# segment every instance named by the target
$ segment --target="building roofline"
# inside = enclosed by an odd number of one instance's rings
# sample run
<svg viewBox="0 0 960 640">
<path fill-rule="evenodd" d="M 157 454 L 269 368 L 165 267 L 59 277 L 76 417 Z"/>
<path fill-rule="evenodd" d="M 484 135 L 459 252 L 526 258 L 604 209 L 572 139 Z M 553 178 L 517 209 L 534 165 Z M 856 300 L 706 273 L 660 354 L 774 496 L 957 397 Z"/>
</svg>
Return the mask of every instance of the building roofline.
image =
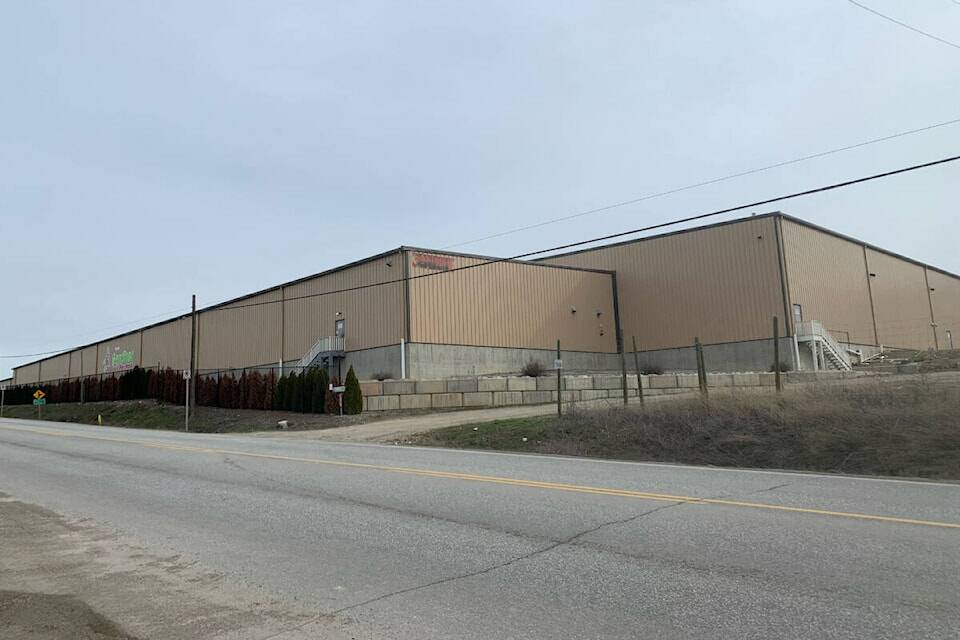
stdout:
<svg viewBox="0 0 960 640">
<path fill-rule="evenodd" d="M 419 251 L 437 254 L 483 259 L 500 262 L 510 262 L 524 264 L 536 267 L 547 267 L 597 273 L 612 274 L 610 270 L 543 264 L 533 261 L 500 258 L 410 246 L 405 245 L 329 269 L 235 297 L 219 303 L 196 309 L 198 314 L 230 306 L 239 302 L 325 276 L 408 251 Z M 20 369 L 41 363 L 106 342 L 112 341 L 150 329 L 189 318 L 192 313 L 185 313 L 78 346 L 65 349 L 59 353 L 28 362 L 10 369 L 15 372 Z"/>
<path fill-rule="evenodd" d="M 302 277 L 233 298 L 211 305 L 197 309 L 198 314 L 231 305 L 241 301 L 313 279 L 325 276 L 383 258 L 387 256 L 400 253 L 404 248 L 399 247 L 320 272 Z M 191 317 L 191 313 L 185 313 L 163 320 L 159 321 L 78 346 L 65 349 L 56 354 L 44 357 L 12 368 L 14 372 L 21 368 L 51 360 L 71 352 L 82 350 L 98 344 L 119 339 L 133 334 Z"/>
<path fill-rule="evenodd" d="M 658 239 L 671 236 L 701 231 L 729 225 L 743 223 L 748 221 L 769 218 L 780 218 L 853 243 L 951 277 L 960 279 L 960 275 L 951 272 L 947 270 L 909 257 L 856 238 L 841 233 L 780 211 L 774 211 L 765 213 L 736 218 L 706 225 L 682 229 L 664 233 L 568 252 L 556 254 L 535 260 L 539 261 L 563 257 Z"/>
<path fill-rule="evenodd" d="M 777 215 L 783 219 L 815 230 L 865 247 L 870 249 L 911 263 L 942 274 L 955 278 L 960 279 L 960 275 L 951 272 L 947 270 L 909 257 L 856 238 L 844 234 L 788 214 L 777 212 Z"/>
<path fill-rule="evenodd" d="M 492 263 L 511 263 L 528 265 L 538 267 L 558 268 L 588 272 L 608 274 L 613 274 L 614 270 L 584 267 L 577 267 L 566 265 L 555 265 L 542 263 L 536 260 L 525 260 L 513 258 L 500 258 L 492 256 L 449 251 L 410 246 L 404 246 L 400 249 L 407 251 L 422 252 L 440 255 L 469 258 L 484 260 L 488 260 Z"/>
<path fill-rule="evenodd" d="M 608 244 L 556 254 L 535 259 L 539 261 L 574 255 L 605 249 L 633 244 L 666 237 L 701 231 L 744 222 L 751 220 L 764 219 L 784 215 L 778 211 L 764 213 L 732 219 L 700 226 L 681 229 Z"/>
</svg>

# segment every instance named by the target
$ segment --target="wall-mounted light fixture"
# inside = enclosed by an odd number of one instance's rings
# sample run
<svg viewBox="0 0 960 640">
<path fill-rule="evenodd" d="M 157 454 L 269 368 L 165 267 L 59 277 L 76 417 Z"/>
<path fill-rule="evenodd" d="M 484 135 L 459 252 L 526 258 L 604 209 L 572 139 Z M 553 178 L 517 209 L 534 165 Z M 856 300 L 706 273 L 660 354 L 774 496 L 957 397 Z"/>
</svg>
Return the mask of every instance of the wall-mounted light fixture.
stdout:
<svg viewBox="0 0 960 640">
<path fill-rule="evenodd" d="M 576 307 L 571 305 L 570 311 L 571 309 L 571 314 L 575 314 L 577 311 Z"/>
<path fill-rule="evenodd" d="M 870 272 L 869 275 L 871 277 L 877 277 L 877 274 L 872 272 Z"/>
<path fill-rule="evenodd" d="M 601 317 L 602 315 L 602 311 L 598 310 L 596 310 L 596 317 Z"/>
</svg>

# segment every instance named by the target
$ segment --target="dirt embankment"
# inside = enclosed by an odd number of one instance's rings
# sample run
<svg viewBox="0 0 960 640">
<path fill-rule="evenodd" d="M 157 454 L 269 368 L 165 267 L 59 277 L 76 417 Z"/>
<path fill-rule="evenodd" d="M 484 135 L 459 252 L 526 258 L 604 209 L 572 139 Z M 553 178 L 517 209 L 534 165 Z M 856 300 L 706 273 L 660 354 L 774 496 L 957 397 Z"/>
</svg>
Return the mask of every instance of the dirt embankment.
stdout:
<svg viewBox="0 0 960 640">
<path fill-rule="evenodd" d="M 627 407 L 615 407 L 593 411 L 573 411 L 561 417 L 534 417 L 452 427 L 423 434 L 411 440 L 415 444 L 492 449 L 738 467 L 771 468 L 960 480 L 960 381 L 953 372 L 926 376 L 894 376 L 875 381 L 788 388 L 782 395 L 716 395 Z"/>
</svg>

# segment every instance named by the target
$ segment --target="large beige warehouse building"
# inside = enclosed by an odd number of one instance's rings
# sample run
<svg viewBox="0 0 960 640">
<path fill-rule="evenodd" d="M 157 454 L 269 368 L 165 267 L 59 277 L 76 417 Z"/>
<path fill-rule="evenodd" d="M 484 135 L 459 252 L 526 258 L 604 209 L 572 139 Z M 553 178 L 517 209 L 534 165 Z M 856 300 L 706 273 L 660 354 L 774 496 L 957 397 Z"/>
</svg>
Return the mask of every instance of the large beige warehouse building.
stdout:
<svg viewBox="0 0 960 640">
<path fill-rule="evenodd" d="M 613 274 L 604 271 L 513 261 L 492 261 L 488 258 L 405 247 L 198 311 L 196 333 L 196 370 L 203 371 L 272 367 L 281 369 L 326 362 L 336 372 L 353 365 L 361 378 L 380 373 L 419 378 L 519 370 L 530 358 L 552 363 L 557 339 L 561 341 L 565 359 L 571 368 L 609 369 L 617 359 Z M 114 373 L 137 366 L 185 369 L 190 364 L 191 315 L 161 322 L 14 369 L 14 384 Z"/>
<path fill-rule="evenodd" d="M 778 212 L 550 257 L 544 263 L 612 270 L 617 276 L 621 320 L 625 336 L 636 336 L 645 361 L 671 369 L 695 369 L 691 345 L 696 336 L 704 343 L 707 368 L 723 370 L 755 370 L 771 364 L 772 316 L 778 316 L 782 335 L 791 336 L 781 346 L 804 368 L 843 366 L 834 357 L 856 360 L 855 350 L 867 357 L 884 347 L 919 349 L 950 347 L 951 339 L 960 340 L 960 277 Z"/>
<path fill-rule="evenodd" d="M 694 369 L 692 344 L 696 336 L 705 344 L 705 363 L 710 370 L 767 370 L 772 364 L 772 317 L 780 319 L 782 359 L 804 369 L 845 367 L 885 346 L 916 349 L 945 348 L 960 337 L 960 277 L 776 212 L 547 258 L 536 262 L 496 261 L 483 257 L 405 247 L 201 310 L 196 317 L 196 366 L 199 371 L 327 363 L 335 369 L 354 365 L 360 378 L 380 373 L 419 378 L 518 371 L 530 358 L 549 364 L 558 338 L 567 370 L 619 368 L 617 329 L 620 325 L 628 348 L 635 335 L 645 363 L 671 369 Z M 110 373 L 138 366 L 189 367 L 192 318 L 188 315 L 142 328 L 14 369 L 14 384 Z"/>
</svg>

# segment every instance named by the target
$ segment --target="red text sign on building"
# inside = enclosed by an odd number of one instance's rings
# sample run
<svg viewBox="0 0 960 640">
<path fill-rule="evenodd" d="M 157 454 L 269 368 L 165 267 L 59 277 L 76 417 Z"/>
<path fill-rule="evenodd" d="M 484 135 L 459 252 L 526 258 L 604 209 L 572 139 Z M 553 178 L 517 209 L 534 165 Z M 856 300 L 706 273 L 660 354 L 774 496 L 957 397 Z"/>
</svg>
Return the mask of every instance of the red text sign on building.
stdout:
<svg viewBox="0 0 960 640">
<path fill-rule="evenodd" d="M 421 253 L 413 253 L 413 266 L 416 267 L 438 271 L 447 271 L 451 269 L 454 261 L 452 257 Z"/>
</svg>

